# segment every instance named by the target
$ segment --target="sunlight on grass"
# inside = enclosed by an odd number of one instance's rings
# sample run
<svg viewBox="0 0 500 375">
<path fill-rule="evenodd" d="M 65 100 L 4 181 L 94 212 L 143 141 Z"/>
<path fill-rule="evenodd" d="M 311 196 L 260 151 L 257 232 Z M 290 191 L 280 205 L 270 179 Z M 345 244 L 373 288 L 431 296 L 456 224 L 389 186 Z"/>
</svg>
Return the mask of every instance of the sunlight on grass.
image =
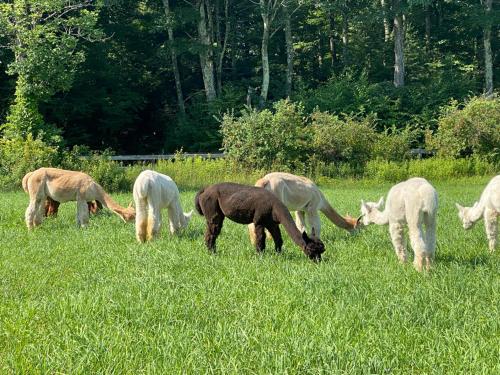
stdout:
<svg viewBox="0 0 500 375">
<path fill-rule="evenodd" d="M 23 221 L 28 198 L 24 193 L 5 193 L 0 199 L 0 372 L 127 373 L 151 372 L 164 373 L 444 373 L 500 373 L 498 338 L 500 334 L 499 293 L 499 253 L 489 254 L 482 222 L 466 233 L 461 227 L 453 205 L 456 200 L 468 205 L 478 198 L 488 178 L 468 179 L 466 183 L 436 183 L 440 201 L 436 266 L 431 274 L 417 274 L 410 264 L 400 266 L 392 249 L 387 227 L 370 226 L 355 236 L 336 228 L 323 217 L 323 236 L 327 249 L 322 264 L 311 263 L 285 234 L 284 254 L 276 255 L 269 241 L 265 253 L 259 256 L 249 243 L 246 227 L 226 220 L 215 255 L 209 255 L 203 244 L 204 218 L 196 216 L 181 237 L 172 238 L 165 226 L 159 240 L 143 245 L 135 243 L 133 224 L 125 224 L 114 214 L 105 211 L 92 218 L 88 229 L 75 228 L 75 203 L 61 205 L 59 217 L 48 219 L 33 232 L 28 232 Z M 374 200 L 387 193 L 389 184 L 339 183 L 322 189 L 332 204 L 342 213 L 358 214 L 360 198 Z M 195 191 L 183 191 L 182 204 L 186 211 L 192 209 Z M 131 193 L 115 196 L 122 205 L 131 200 Z"/>
</svg>

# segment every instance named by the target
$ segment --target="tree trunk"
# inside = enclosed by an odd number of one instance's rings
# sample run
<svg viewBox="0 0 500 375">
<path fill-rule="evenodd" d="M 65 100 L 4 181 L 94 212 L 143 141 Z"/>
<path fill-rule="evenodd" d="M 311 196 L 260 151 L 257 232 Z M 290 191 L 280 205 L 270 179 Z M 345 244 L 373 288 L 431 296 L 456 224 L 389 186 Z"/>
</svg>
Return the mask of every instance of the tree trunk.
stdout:
<svg viewBox="0 0 500 375">
<path fill-rule="evenodd" d="M 490 97 L 493 93 L 493 63 L 491 43 L 491 26 L 489 20 L 487 20 L 483 29 L 484 55 L 485 65 L 485 96 Z M 490 16 L 492 8 L 492 0 L 483 0 L 483 5 L 484 3 L 486 13 L 486 17 Z"/>
<path fill-rule="evenodd" d="M 220 94 L 222 87 L 222 71 L 223 63 L 227 47 L 230 34 L 230 29 L 231 25 L 229 15 L 229 0 L 224 0 L 224 13 L 225 25 L 224 36 L 223 38 L 220 29 L 220 23 L 219 16 L 217 16 L 217 25 L 218 45 L 220 49 L 216 68 L 217 82 L 217 86 Z M 219 10 L 217 8 L 216 12 L 219 14 Z M 217 0 L 217 5 L 218 3 L 219 0 Z"/>
<path fill-rule="evenodd" d="M 381 0 L 381 4 L 383 15 L 384 35 L 384 41 L 387 43 L 390 39 L 390 33 L 391 33 L 389 20 L 388 19 L 388 15 L 386 0 Z"/>
<path fill-rule="evenodd" d="M 425 37 L 426 47 L 428 50 L 430 46 L 431 30 L 431 13 L 429 5 L 426 5 L 425 8 Z"/>
<path fill-rule="evenodd" d="M 400 0 L 394 0 L 393 4 L 395 13 L 394 20 L 394 52 L 395 56 L 394 73 L 394 86 L 398 88 L 404 86 L 405 73 L 404 60 L 404 34 L 403 15 L 400 9 Z"/>
<path fill-rule="evenodd" d="M 345 67 L 346 66 L 348 65 L 349 56 L 348 55 L 348 15 L 347 6 L 345 3 L 342 9 L 342 52 L 343 56 L 342 56 Z"/>
<path fill-rule="evenodd" d="M 174 35 L 170 20 L 171 14 L 170 16 L 169 0 L 163 0 L 164 9 L 165 15 L 167 19 L 167 31 L 168 35 L 171 58 L 172 65 L 176 87 L 177 99 L 179 111 L 182 116 L 185 115 L 185 109 L 184 100 L 181 81 L 180 76 L 177 59 L 177 52 L 176 54 Z"/>
<path fill-rule="evenodd" d="M 208 18 L 206 13 L 210 10 L 206 3 L 206 0 L 202 0 L 197 3 L 199 13 L 198 30 L 199 40 L 203 47 L 199 54 L 204 84 L 207 100 L 209 102 L 216 100 L 216 93 L 214 72 L 214 68 L 212 44 L 212 40 L 209 25 L 207 27 Z"/>
<path fill-rule="evenodd" d="M 290 13 L 287 6 L 284 7 L 285 29 L 286 50 L 287 58 L 286 85 L 286 95 L 289 99 L 292 93 L 293 73 L 293 63 L 294 55 L 292 33 L 291 18 Z"/>
<path fill-rule="evenodd" d="M 336 55 L 335 34 L 334 32 L 335 28 L 335 21 L 330 9 L 327 9 L 327 28 L 329 44 L 329 48 L 331 57 L 331 65 L 333 68 L 336 62 Z"/>
<path fill-rule="evenodd" d="M 267 100 L 270 78 L 269 58 L 268 53 L 268 49 L 270 33 L 269 16 L 262 14 L 263 24 L 263 30 L 261 51 L 262 57 L 262 65 L 263 77 L 261 91 L 261 100 L 260 105 L 262 108 Z"/>
</svg>

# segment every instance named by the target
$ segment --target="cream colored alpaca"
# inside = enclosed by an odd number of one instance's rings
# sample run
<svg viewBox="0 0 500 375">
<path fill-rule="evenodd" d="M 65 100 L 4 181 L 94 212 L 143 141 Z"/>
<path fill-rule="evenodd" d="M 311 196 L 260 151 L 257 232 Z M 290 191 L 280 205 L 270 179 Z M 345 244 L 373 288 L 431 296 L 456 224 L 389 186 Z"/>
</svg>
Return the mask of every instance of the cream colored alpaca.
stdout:
<svg viewBox="0 0 500 375">
<path fill-rule="evenodd" d="M 23 188 L 28 191 L 30 198 L 30 202 L 25 214 L 26 225 L 30 229 L 41 224 L 43 217 L 44 204 L 47 197 L 61 203 L 72 201 L 77 201 L 77 213 L 76 217 L 77 225 L 82 226 L 88 225 L 89 215 L 89 211 L 87 202 L 94 201 L 98 201 L 121 217 L 125 221 L 130 221 L 134 219 L 135 215 L 135 211 L 133 207 L 124 208 L 117 204 L 104 190 L 101 186 L 94 181 L 91 177 L 84 173 L 53 168 L 41 168 L 23 177 Z"/>
<path fill-rule="evenodd" d="M 486 232 L 488 240 L 489 249 L 492 253 L 497 245 L 498 217 L 500 214 L 500 175 L 495 176 L 497 177 L 492 178 L 485 188 L 480 198 L 479 202 L 475 202 L 474 207 L 463 207 L 456 202 L 456 206 L 459 212 L 459 216 L 462 221 L 464 229 L 470 229 L 482 216 L 484 219 Z"/>
<path fill-rule="evenodd" d="M 174 234 L 188 225 L 193 211 L 187 213 L 183 213 L 179 197 L 179 191 L 174 181 L 168 176 L 149 170 L 144 170 L 137 178 L 134 183 L 133 192 L 134 199 L 137 212 L 136 219 L 136 237 L 139 242 L 144 242 L 151 239 L 159 234 L 162 222 L 161 209 L 167 208 L 171 233 Z"/>
<path fill-rule="evenodd" d="M 422 178 L 411 178 L 392 187 L 388 193 L 386 206 L 384 211 L 380 211 L 384 203 L 384 197 L 380 199 L 378 203 L 361 201 L 361 212 L 363 216 L 363 222 L 366 226 L 371 223 L 382 225 L 389 224 L 390 235 L 397 255 L 401 262 L 406 262 L 407 254 L 404 243 L 403 234 L 404 225 L 408 226 L 411 245 L 415 253 L 414 266 L 420 272 L 424 266 L 429 271 L 434 257 L 436 241 L 436 216 L 438 205 L 438 199 L 437 192 L 429 182 Z M 425 225 L 425 233 L 422 226 Z"/>
<path fill-rule="evenodd" d="M 309 235 L 313 238 L 319 239 L 321 232 L 321 221 L 318 211 L 320 211 L 332 222 L 339 227 L 351 231 L 355 229 L 358 223 L 356 219 L 339 215 L 332 207 L 319 189 L 316 184 L 307 178 L 283 172 L 274 172 L 266 175 L 255 183 L 255 186 L 262 187 L 274 193 L 285 205 L 291 211 L 295 211 L 296 225 L 300 232 L 304 232 L 307 225 L 310 229 Z M 252 242 L 255 242 L 255 230 L 253 224 L 249 224 L 249 231 Z"/>
</svg>

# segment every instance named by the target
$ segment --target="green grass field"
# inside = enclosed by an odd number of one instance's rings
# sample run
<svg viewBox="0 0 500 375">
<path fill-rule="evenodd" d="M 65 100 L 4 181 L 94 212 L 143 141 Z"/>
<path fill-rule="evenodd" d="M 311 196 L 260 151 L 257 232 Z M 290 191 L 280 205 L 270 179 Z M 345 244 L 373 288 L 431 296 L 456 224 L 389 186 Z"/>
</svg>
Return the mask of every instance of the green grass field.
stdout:
<svg viewBox="0 0 500 375">
<path fill-rule="evenodd" d="M 104 212 L 92 218 L 88 229 L 77 229 L 75 225 L 75 203 L 61 205 L 59 217 L 48 219 L 37 229 L 29 233 L 24 224 L 24 211 L 29 200 L 23 192 L 5 193 L 0 196 L 0 373 L 259 373 L 317 374 L 322 373 L 407 373 L 500 374 L 500 251 L 489 254 L 482 221 L 469 232 L 462 230 L 454 205 L 455 200 L 469 205 L 478 198 L 488 177 L 435 184 L 440 196 L 437 257 L 431 274 L 418 274 L 411 265 L 400 266 L 392 248 L 387 227 L 371 226 L 353 236 L 335 227 L 323 217 L 322 237 L 327 247 L 323 263 L 315 264 L 308 260 L 286 235 L 283 255 L 274 255 L 272 241 L 263 256 L 258 255 L 249 243 L 246 227 L 226 220 L 218 244 L 218 255 L 209 255 L 203 244 L 204 219 L 196 215 L 183 235 L 172 239 L 165 225 L 160 240 L 144 245 L 136 244 L 133 224 L 124 224 L 116 215 Z M 360 198 L 374 200 L 387 193 L 390 184 L 356 183 L 339 183 L 322 188 L 333 206 L 343 213 L 358 214 Z M 184 210 L 192 210 L 195 191 L 182 192 Z M 131 200 L 131 194 L 117 194 L 116 199 L 123 204 Z"/>
</svg>

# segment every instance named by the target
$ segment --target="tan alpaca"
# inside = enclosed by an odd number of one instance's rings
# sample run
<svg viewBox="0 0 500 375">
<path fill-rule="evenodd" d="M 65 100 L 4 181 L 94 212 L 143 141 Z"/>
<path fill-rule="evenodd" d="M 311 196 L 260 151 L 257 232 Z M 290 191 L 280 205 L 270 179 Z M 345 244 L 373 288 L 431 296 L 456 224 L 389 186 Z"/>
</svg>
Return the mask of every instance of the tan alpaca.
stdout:
<svg viewBox="0 0 500 375">
<path fill-rule="evenodd" d="M 318 211 L 321 211 L 332 223 L 341 228 L 351 231 L 357 228 L 358 222 L 355 218 L 348 217 L 343 217 L 336 212 L 329 203 L 319 189 L 316 184 L 307 178 L 283 172 L 274 172 L 266 175 L 255 183 L 255 186 L 264 188 L 274 193 L 285 205 L 291 211 L 295 211 L 296 225 L 300 232 L 304 232 L 307 225 L 310 229 L 310 237 L 320 239 L 321 223 Z M 253 224 L 249 224 L 249 229 L 250 237 L 253 244 L 255 241 L 255 230 Z"/>
<path fill-rule="evenodd" d="M 481 195 L 480 200 L 473 205 L 473 207 L 463 207 L 456 202 L 456 206 L 459 212 L 459 216 L 462 221 L 464 229 L 469 230 L 474 224 L 474 223 L 484 217 L 486 234 L 488 239 L 489 249 L 491 252 L 495 251 L 497 244 L 498 220 L 498 216 L 500 216 L 500 174 L 492 178 Z"/>
<path fill-rule="evenodd" d="M 400 262 L 406 262 L 407 255 L 404 243 L 403 233 L 404 225 L 408 226 L 411 245 L 415 253 L 414 266 L 420 272 L 424 266 L 429 271 L 434 257 L 436 241 L 436 216 L 438 205 L 438 196 L 436 191 L 428 181 L 422 178 L 411 178 L 392 187 L 388 194 L 385 210 L 381 211 L 384 201 L 383 196 L 378 203 L 361 201 L 361 210 L 364 226 L 372 223 L 383 225 L 389 224 L 389 230 L 392 242 Z M 425 232 L 422 228 L 425 224 Z"/>
<path fill-rule="evenodd" d="M 26 187 L 30 197 L 30 202 L 25 214 L 26 225 L 30 229 L 41 224 L 43 217 L 43 210 L 45 201 L 47 197 L 55 201 L 62 203 L 70 201 L 77 201 L 77 216 L 76 214 L 77 225 L 82 226 L 88 225 L 89 215 L 89 211 L 87 202 L 92 201 L 100 202 L 107 208 L 113 211 L 125 221 L 132 221 L 135 217 L 135 211 L 133 207 L 124 208 L 115 202 L 104 190 L 101 186 L 94 181 L 91 177 L 84 173 L 53 168 L 40 168 L 23 179 L 23 188 Z"/>
</svg>

